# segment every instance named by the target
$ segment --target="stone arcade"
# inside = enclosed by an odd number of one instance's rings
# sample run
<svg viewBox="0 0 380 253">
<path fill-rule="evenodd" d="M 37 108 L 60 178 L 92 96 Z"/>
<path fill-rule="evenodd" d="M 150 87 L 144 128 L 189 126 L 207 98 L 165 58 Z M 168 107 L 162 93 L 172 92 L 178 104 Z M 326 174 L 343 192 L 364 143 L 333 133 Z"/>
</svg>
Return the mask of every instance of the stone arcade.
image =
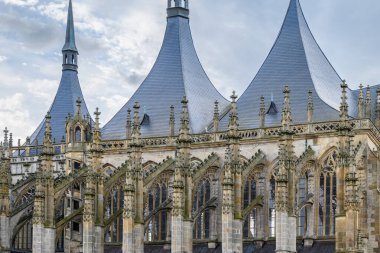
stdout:
<svg viewBox="0 0 380 253">
<path fill-rule="evenodd" d="M 62 78 L 52 106 L 34 133 L 23 142 L 14 145 L 12 134 L 6 129 L 0 148 L 0 251 L 47 253 L 59 252 L 78 253 L 122 252 L 127 253 L 160 252 L 186 253 L 211 252 L 235 253 L 262 252 L 294 253 L 299 252 L 380 252 L 380 159 L 380 90 L 377 85 L 352 91 L 335 71 L 317 44 L 307 24 L 298 0 L 291 0 L 283 25 L 271 51 L 253 81 L 239 99 L 235 93 L 226 101 L 214 87 L 201 65 L 194 47 L 189 24 L 189 0 L 168 0 L 167 28 L 161 50 L 154 66 L 148 76 L 124 107 L 102 129 L 99 124 L 101 113 L 97 108 L 92 119 L 86 106 L 78 78 L 78 51 L 75 42 L 73 6 L 69 3 L 66 38 L 63 50 L 63 65 Z"/>
</svg>

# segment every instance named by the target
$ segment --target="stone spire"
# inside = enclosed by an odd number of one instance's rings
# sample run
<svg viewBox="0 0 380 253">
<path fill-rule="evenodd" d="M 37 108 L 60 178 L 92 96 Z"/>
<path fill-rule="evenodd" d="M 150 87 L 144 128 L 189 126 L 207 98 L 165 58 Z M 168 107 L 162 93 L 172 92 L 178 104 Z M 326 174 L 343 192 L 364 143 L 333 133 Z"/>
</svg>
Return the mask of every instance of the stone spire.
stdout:
<svg viewBox="0 0 380 253">
<path fill-rule="evenodd" d="M 73 1 L 69 0 L 68 12 L 67 21 L 66 35 L 65 39 L 65 43 L 62 50 L 63 58 L 63 70 L 72 70 L 77 71 L 78 67 L 77 62 L 79 53 L 76 47 L 75 39 L 74 20 L 73 13 L 72 2 Z"/>
<path fill-rule="evenodd" d="M 3 145 L 4 149 L 7 149 L 9 145 L 8 135 L 9 131 L 7 128 L 6 126 L 3 132 L 4 134 L 4 138 Z"/>
<path fill-rule="evenodd" d="M 50 112 L 49 111 L 45 117 L 45 130 L 43 142 L 43 154 L 47 155 L 51 155 L 54 154 L 53 148 L 52 137 L 51 118 Z"/>
<path fill-rule="evenodd" d="M 82 102 L 80 97 L 78 97 L 76 101 L 76 117 L 79 119 L 81 116 L 81 104 Z"/>
<path fill-rule="evenodd" d="M 131 138 L 132 121 L 131 118 L 131 109 L 128 109 L 127 112 L 126 128 L 126 138 L 129 139 Z"/>
<path fill-rule="evenodd" d="M 214 132 L 218 132 L 219 130 L 219 116 L 220 118 L 219 111 L 219 102 L 216 100 L 214 104 L 214 111 L 213 124 L 213 128 Z"/>
<path fill-rule="evenodd" d="M 231 106 L 230 117 L 228 127 L 228 135 L 229 139 L 239 139 L 238 132 L 238 126 L 239 128 L 238 119 L 237 104 L 236 99 L 237 101 L 237 96 L 235 91 L 233 91 L 233 93 L 231 96 L 232 101 L 231 102 Z"/>
<path fill-rule="evenodd" d="M 169 134 L 172 138 L 175 134 L 175 116 L 174 107 L 172 104 L 170 107 L 169 125 Z"/>
<path fill-rule="evenodd" d="M 100 117 L 101 113 L 97 107 L 95 113 L 94 111 L 95 119 L 95 125 L 93 129 L 92 144 L 91 146 L 92 156 L 96 156 L 96 158 L 100 158 L 98 153 L 101 152 L 102 152 L 101 145 L 101 138 L 100 121 Z M 95 165 L 96 169 L 99 169 L 100 164 Z M 94 168 L 94 163 L 93 166 Z"/>
<path fill-rule="evenodd" d="M 363 86 L 364 85 L 360 84 L 359 89 L 358 106 L 358 118 L 361 119 L 359 118 L 364 118 L 364 113 L 365 115 L 364 108 L 364 99 Z"/>
<path fill-rule="evenodd" d="M 189 135 L 190 134 L 189 125 L 189 120 L 188 105 L 188 101 L 186 97 L 187 96 L 184 96 L 181 102 L 182 104 L 181 123 L 180 128 L 178 141 L 181 145 L 181 143 L 186 143 L 190 141 L 191 141 L 191 139 Z"/>
<path fill-rule="evenodd" d="M 378 88 L 376 92 L 376 117 L 375 124 L 378 129 L 380 129 L 380 88 Z"/>
<path fill-rule="evenodd" d="M 365 108 L 365 117 L 367 118 L 371 118 L 372 114 L 372 110 L 371 105 L 372 107 L 371 98 L 371 93 L 370 86 L 367 86 L 366 91 Z"/>
<path fill-rule="evenodd" d="M 133 124 L 132 129 L 131 137 L 132 139 L 132 143 L 135 145 L 140 145 L 141 143 L 140 137 L 141 135 L 140 128 L 141 130 L 139 114 L 140 106 L 138 102 L 136 102 L 133 108 L 134 108 Z"/>
<path fill-rule="evenodd" d="M 259 113 L 260 121 L 260 126 L 258 127 L 263 128 L 265 127 L 265 119 L 266 113 L 265 104 L 265 100 L 264 96 L 261 96 L 260 99 L 260 109 Z"/>
<path fill-rule="evenodd" d="M 312 123 L 313 121 L 313 115 L 314 109 L 313 96 L 312 91 L 309 91 L 308 94 L 308 98 L 307 115 L 308 123 Z"/>
<path fill-rule="evenodd" d="M 284 100 L 282 112 L 282 131 L 285 132 L 289 132 L 291 131 L 292 117 L 290 105 L 290 91 L 288 86 L 285 86 L 284 90 L 283 91 L 284 96 Z"/>
<path fill-rule="evenodd" d="M 342 93 L 341 97 L 340 112 L 340 120 L 343 121 L 348 121 L 349 118 L 348 113 L 347 93 L 347 89 L 348 87 L 345 80 L 344 79 L 341 85 Z"/>
</svg>

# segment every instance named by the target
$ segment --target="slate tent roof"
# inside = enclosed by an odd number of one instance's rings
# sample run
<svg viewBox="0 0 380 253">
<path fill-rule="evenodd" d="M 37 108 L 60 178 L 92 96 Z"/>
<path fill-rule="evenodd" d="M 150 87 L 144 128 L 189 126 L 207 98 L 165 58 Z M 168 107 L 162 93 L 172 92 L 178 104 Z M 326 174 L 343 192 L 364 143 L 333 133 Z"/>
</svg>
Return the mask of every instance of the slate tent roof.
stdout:
<svg viewBox="0 0 380 253">
<path fill-rule="evenodd" d="M 259 127 L 259 119 L 260 97 L 264 95 L 265 99 L 266 109 L 268 109 L 272 98 L 278 109 L 278 114 L 266 114 L 266 126 L 280 125 L 282 104 L 283 104 L 283 89 L 285 85 L 289 86 L 291 92 L 290 94 L 292 114 L 294 123 L 302 123 L 307 122 L 307 112 L 308 92 L 312 91 L 313 95 L 314 111 L 314 122 L 320 121 L 335 120 L 339 118 L 339 113 L 341 90 L 340 86 L 342 81 L 318 45 L 309 28 L 302 11 L 299 0 L 291 0 L 288 10 L 281 29 L 277 38 L 268 56 L 250 85 L 238 100 L 239 122 L 242 129 Z M 356 95 L 350 90 L 348 90 L 349 116 L 356 116 Z M 226 128 L 228 123 L 228 117 L 224 117 L 221 122 L 221 127 Z"/>
<path fill-rule="evenodd" d="M 81 109 L 82 115 L 90 115 L 87 108 L 81 89 L 78 77 L 77 68 L 77 63 L 65 63 L 64 61 L 62 75 L 59 87 L 53 102 L 49 110 L 51 115 L 52 136 L 58 144 L 65 135 L 65 125 L 68 114 L 74 115 L 76 108 L 76 101 L 79 97 L 82 102 Z M 72 5 L 71 0 L 69 2 L 66 37 L 65 44 L 62 51 L 64 55 L 68 50 L 73 54 L 79 55 L 78 54 L 75 43 L 74 23 Z M 34 144 L 38 143 L 42 145 L 45 128 L 45 118 L 40 124 L 31 137 L 31 143 Z"/>
<path fill-rule="evenodd" d="M 141 107 L 140 118 L 143 118 L 144 113 L 149 116 L 149 124 L 144 124 L 141 128 L 142 136 L 148 137 L 169 135 L 169 124 L 170 106 L 174 104 L 175 110 L 175 126 L 176 132 L 179 128 L 182 96 L 186 95 L 189 102 L 189 106 L 190 128 L 192 133 L 198 133 L 203 132 L 213 116 L 214 101 L 218 99 L 221 110 L 225 108 L 230 104 L 215 88 L 209 79 L 201 65 L 194 47 L 188 17 L 189 11 L 185 6 L 179 7 L 168 7 L 167 26 L 161 50 L 155 63 L 150 73 L 127 103 L 123 107 L 102 129 L 102 139 L 126 139 L 126 122 L 128 109 L 132 109 L 135 102 L 139 102 Z"/>
</svg>

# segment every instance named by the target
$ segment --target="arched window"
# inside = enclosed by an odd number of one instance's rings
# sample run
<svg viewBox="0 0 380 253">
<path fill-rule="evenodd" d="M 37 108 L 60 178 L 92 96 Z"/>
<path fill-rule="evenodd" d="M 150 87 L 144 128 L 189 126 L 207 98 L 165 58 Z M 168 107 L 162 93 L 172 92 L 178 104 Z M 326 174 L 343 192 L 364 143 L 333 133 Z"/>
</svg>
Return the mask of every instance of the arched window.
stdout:
<svg viewBox="0 0 380 253">
<path fill-rule="evenodd" d="M 335 233 L 335 218 L 337 201 L 336 197 L 336 163 L 337 153 L 338 152 L 334 151 L 324 160 L 322 169 L 319 180 L 319 195 L 318 218 L 318 232 L 319 236 L 333 236 Z"/>
<path fill-rule="evenodd" d="M 157 184 L 149 190 L 148 197 L 148 211 L 150 218 L 146 230 L 145 237 L 147 241 L 165 241 L 167 237 L 167 228 L 168 212 L 166 208 L 167 199 L 168 195 L 168 189 L 166 184 Z"/>
<path fill-rule="evenodd" d="M 243 237 L 246 238 L 255 238 L 257 235 L 257 210 L 255 207 L 246 218 L 243 229 Z M 243 207 L 244 209 L 248 207 L 252 201 L 256 199 L 257 195 L 257 183 L 256 178 L 252 177 L 246 181 L 244 188 L 244 203 Z"/>
<path fill-rule="evenodd" d="M 76 56 L 72 55 L 72 63 L 73 65 L 76 64 L 75 61 L 75 57 Z"/>
<path fill-rule="evenodd" d="M 81 129 L 79 126 L 75 128 L 75 142 L 81 142 L 82 140 L 81 136 L 82 135 L 81 130 Z"/>
<path fill-rule="evenodd" d="M 123 187 L 117 186 L 108 194 L 107 199 L 105 211 L 105 220 L 113 219 L 110 224 L 106 229 L 105 238 L 105 243 L 118 243 L 122 242 L 123 234 L 123 223 L 122 216 L 120 212 L 123 208 L 124 200 L 124 192 Z"/>
<path fill-rule="evenodd" d="M 307 177 L 304 173 L 299 179 L 298 184 L 297 190 L 298 188 L 297 195 L 297 203 L 299 204 L 303 203 L 306 199 L 308 187 L 307 188 L 308 181 Z M 307 210 L 304 206 L 301 210 L 299 210 L 297 225 L 297 236 L 305 236 L 307 225 Z"/>
<path fill-rule="evenodd" d="M 275 205 L 275 188 L 276 182 L 273 176 L 270 180 L 269 185 L 269 197 L 268 201 L 269 211 L 269 222 L 268 220 L 269 228 L 269 237 L 275 237 L 276 216 Z"/>
<path fill-rule="evenodd" d="M 208 209 L 208 204 L 210 200 L 211 196 L 211 188 L 209 180 L 202 180 L 199 184 L 198 191 L 195 192 L 193 202 L 193 211 L 196 215 L 196 218 L 194 222 L 193 231 L 193 238 L 201 240 L 202 239 L 210 239 L 210 221 L 211 215 L 209 207 Z"/>
<path fill-rule="evenodd" d="M 65 62 L 63 63 L 68 64 L 68 57 L 66 53 L 65 56 Z"/>
<path fill-rule="evenodd" d="M 32 249 L 32 239 L 33 233 L 32 226 L 33 228 L 32 220 L 30 219 L 24 223 L 19 230 L 16 235 L 13 241 L 13 247 L 15 250 L 26 251 L 31 251 Z"/>
</svg>

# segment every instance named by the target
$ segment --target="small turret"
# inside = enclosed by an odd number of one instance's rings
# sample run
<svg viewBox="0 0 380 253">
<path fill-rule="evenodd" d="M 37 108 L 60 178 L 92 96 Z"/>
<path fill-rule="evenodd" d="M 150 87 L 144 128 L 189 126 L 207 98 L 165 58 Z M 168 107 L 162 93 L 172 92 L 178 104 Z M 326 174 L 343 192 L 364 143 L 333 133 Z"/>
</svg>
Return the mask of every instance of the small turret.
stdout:
<svg viewBox="0 0 380 253">
<path fill-rule="evenodd" d="M 176 16 L 181 16 L 187 18 L 189 17 L 189 0 L 168 0 L 168 6 L 167 10 L 168 18 Z"/>
</svg>

